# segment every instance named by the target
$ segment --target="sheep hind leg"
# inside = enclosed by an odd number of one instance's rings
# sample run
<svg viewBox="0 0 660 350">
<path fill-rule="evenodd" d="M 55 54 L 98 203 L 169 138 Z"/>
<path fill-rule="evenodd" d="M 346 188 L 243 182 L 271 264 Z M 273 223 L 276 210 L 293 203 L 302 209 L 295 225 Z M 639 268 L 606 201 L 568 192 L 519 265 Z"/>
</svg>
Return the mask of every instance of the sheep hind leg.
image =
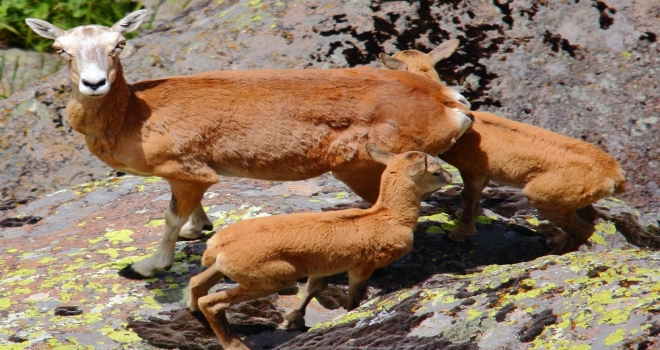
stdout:
<svg viewBox="0 0 660 350">
<path fill-rule="evenodd" d="M 186 240 L 193 240 L 197 239 L 203 235 L 203 231 L 208 231 L 213 230 L 213 224 L 206 214 L 201 203 L 201 201 L 194 210 L 189 219 L 183 226 L 180 231 L 179 236 L 180 237 Z"/>
<path fill-rule="evenodd" d="M 300 304 L 295 308 L 290 311 L 284 316 L 285 320 L 284 328 L 288 329 L 300 329 L 305 327 L 305 322 L 304 318 L 308 304 L 314 297 L 327 288 L 329 277 L 327 276 L 310 276 L 307 283 L 304 297 Z"/>
<path fill-rule="evenodd" d="M 589 205 L 584 207 L 577 210 L 576 209 L 576 214 L 583 220 L 593 225 L 597 224 L 596 223 L 596 220 L 599 218 L 600 214 L 593 206 L 594 205 Z"/>
<path fill-rule="evenodd" d="M 367 290 L 367 282 L 374 270 L 348 270 L 349 284 L 349 292 L 347 304 L 346 309 L 350 311 L 358 307 L 360 303 L 364 298 L 366 294 Z"/>
<path fill-rule="evenodd" d="M 199 299 L 199 307 L 216 335 L 219 339 L 224 349 L 229 350 L 250 350 L 232 329 L 226 317 L 225 311 L 227 307 L 242 302 L 256 299 L 267 296 L 276 292 L 278 288 L 260 289 L 248 289 L 243 287 L 239 284 L 237 287 L 227 290 L 220 291 L 209 295 L 204 296 Z"/>
<path fill-rule="evenodd" d="M 593 224 L 586 221 L 579 216 L 578 211 L 562 212 L 558 212 L 539 209 L 540 213 L 551 222 L 566 232 L 562 235 L 548 238 L 547 245 L 553 249 L 548 253 L 557 255 L 575 251 L 583 244 L 587 242 L 595 230 Z"/>
</svg>

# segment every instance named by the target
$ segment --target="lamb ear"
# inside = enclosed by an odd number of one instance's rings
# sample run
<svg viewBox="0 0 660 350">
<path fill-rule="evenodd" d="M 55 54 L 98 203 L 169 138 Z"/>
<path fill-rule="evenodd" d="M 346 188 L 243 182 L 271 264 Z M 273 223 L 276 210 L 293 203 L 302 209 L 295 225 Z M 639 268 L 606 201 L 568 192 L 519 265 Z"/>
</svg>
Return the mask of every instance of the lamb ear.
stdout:
<svg viewBox="0 0 660 350">
<path fill-rule="evenodd" d="M 412 177 L 418 176 L 423 174 L 427 169 L 427 156 L 426 154 L 422 154 L 422 156 L 416 161 L 411 164 L 406 170 L 407 174 Z"/>
<path fill-rule="evenodd" d="M 404 62 L 400 60 L 390 56 L 384 53 L 379 53 L 379 57 L 384 66 L 389 69 L 394 70 L 398 70 L 405 71 L 407 70 L 407 66 Z"/>
<path fill-rule="evenodd" d="M 368 153 L 373 159 L 382 164 L 388 165 L 394 156 L 394 154 L 385 150 L 384 150 L 372 143 L 367 143 L 366 148 Z"/>
<path fill-rule="evenodd" d="M 140 25 L 146 16 L 148 10 L 138 10 L 128 15 L 116 23 L 111 27 L 111 30 L 117 32 L 122 33 L 122 34 L 131 32 L 137 29 Z"/>
<path fill-rule="evenodd" d="M 38 19 L 28 18 L 24 20 L 28 26 L 36 33 L 44 38 L 53 39 L 53 40 L 65 34 L 65 31 L 58 27 L 48 22 Z"/>
<path fill-rule="evenodd" d="M 456 39 L 452 39 L 442 43 L 442 44 L 433 50 L 428 54 L 434 64 L 446 58 L 451 56 L 457 49 L 460 42 Z"/>
</svg>

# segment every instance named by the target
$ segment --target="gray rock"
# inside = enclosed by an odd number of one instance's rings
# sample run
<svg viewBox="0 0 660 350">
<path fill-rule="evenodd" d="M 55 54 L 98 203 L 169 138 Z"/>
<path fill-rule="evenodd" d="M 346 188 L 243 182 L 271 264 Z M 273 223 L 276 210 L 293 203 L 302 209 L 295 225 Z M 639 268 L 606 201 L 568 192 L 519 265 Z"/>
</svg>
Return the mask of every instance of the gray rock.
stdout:
<svg viewBox="0 0 660 350">
<path fill-rule="evenodd" d="M 593 143 L 619 160 L 626 171 L 630 185 L 622 198 L 643 211 L 657 212 L 660 199 L 660 150 L 652 145 L 660 144 L 660 98 L 657 92 L 660 70 L 656 30 L 660 27 L 659 9 L 653 0 L 562 1 L 556 0 L 541 2 L 526 0 L 507 1 L 461 0 L 438 3 L 428 0 L 418 2 L 334 1 L 305 0 L 301 2 L 261 1 L 220 1 L 200 0 L 170 21 L 132 40 L 123 60 L 128 81 L 133 81 L 212 70 L 316 68 L 334 68 L 367 65 L 379 66 L 376 55 L 412 48 L 427 51 L 449 37 L 461 39 L 461 46 L 456 54 L 436 67 L 444 80 L 462 92 L 476 108 L 487 110 L 512 119 L 529 123 Z M 86 150 L 81 136 L 70 129 L 63 115 L 70 92 L 67 69 L 0 103 L 0 146 L 3 150 L 0 161 L 3 202 L 47 193 L 73 184 L 102 178 L 111 171 Z"/>
</svg>

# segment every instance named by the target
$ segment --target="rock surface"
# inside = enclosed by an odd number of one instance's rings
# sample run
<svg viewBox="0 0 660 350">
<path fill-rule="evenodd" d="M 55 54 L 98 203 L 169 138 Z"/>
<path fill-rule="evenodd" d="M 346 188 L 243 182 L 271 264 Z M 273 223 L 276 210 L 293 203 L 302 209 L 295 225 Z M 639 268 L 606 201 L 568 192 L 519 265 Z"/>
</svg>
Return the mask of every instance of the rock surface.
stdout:
<svg viewBox="0 0 660 350">
<path fill-rule="evenodd" d="M 629 190 L 624 196 L 634 207 L 613 198 L 597 204 L 602 216 L 590 241 L 580 252 L 549 258 L 540 233 L 547 225 L 516 190 L 488 186 L 482 197 L 486 215 L 478 218 L 477 234 L 462 245 L 446 239 L 446 232 L 455 226 L 460 182 L 447 187 L 424 203 L 412 253 L 375 273 L 369 284 L 369 300 L 349 314 L 339 307 L 346 296 L 346 275 L 333 276 L 330 290 L 310 305 L 307 318 L 308 332 L 287 332 L 276 327 L 285 311 L 299 301 L 298 289 L 235 306 L 229 313 L 232 324 L 253 348 L 336 349 L 340 348 L 457 349 L 660 348 L 660 281 L 658 252 L 636 246 L 657 246 L 660 235 L 658 204 L 658 140 L 658 46 L 659 10 L 652 0 L 554 1 L 454 0 L 442 2 L 278 1 L 199 1 L 175 19 L 131 41 L 123 60 L 129 81 L 218 69 L 337 67 L 375 65 L 378 53 L 414 48 L 428 50 L 447 38 L 456 37 L 463 43 L 457 54 L 437 67 L 441 76 L 480 108 L 586 140 L 613 154 L 628 171 Z M 155 178 L 105 177 L 109 170 L 88 152 L 81 137 L 68 127 L 64 108 L 70 93 L 67 72 L 61 72 L 0 103 L 0 180 L 3 198 L 0 231 L 0 347 L 10 349 L 72 348 L 119 349 L 220 349 L 216 337 L 185 309 L 188 280 L 198 272 L 204 240 L 177 243 L 174 268 L 147 281 L 130 281 L 117 276 L 117 270 L 155 251 L 170 196 L 166 182 Z M 340 183 L 326 175 L 302 182 L 280 183 L 224 178 L 207 193 L 204 202 L 216 228 L 253 216 L 365 206 Z M 231 281 L 222 281 L 216 288 L 232 287 Z"/>
<path fill-rule="evenodd" d="M 310 332 L 288 332 L 278 328 L 284 313 L 300 300 L 297 287 L 272 296 L 231 307 L 229 321 L 254 349 L 290 348 L 329 349 L 364 347 L 375 348 L 486 349 L 504 345 L 520 349 L 541 348 L 541 344 L 577 343 L 584 349 L 599 349 L 602 343 L 619 347 L 626 343 L 658 345 L 658 311 L 660 307 L 660 275 L 657 268 L 660 254 L 629 244 L 617 230 L 621 229 L 632 243 L 646 245 L 660 241 L 658 215 L 645 215 L 615 199 L 597 203 L 604 216 L 591 240 L 580 252 L 560 257 L 542 257 L 548 251 L 537 231 L 545 224 L 516 191 L 495 187 L 487 188 L 482 203 L 487 215 L 478 218 L 477 233 L 464 244 L 456 244 L 445 236 L 459 221 L 453 214 L 459 205 L 460 182 L 455 169 L 448 167 L 458 181 L 441 190 L 423 204 L 411 254 L 375 272 L 369 283 L 368 301 L 360 308 L 348 314 L 340 306 L 346 301 L 347 275 L 333 276 L 329 290 L 310 304 L 306 319 Z M 186 310 L 187 288 L 190 277 L 200 272 L 199 262 L 206 240 L 177 242 L 174 267 L 169 271 L 159 271 L 154 278 L 144 281 L 127 280 L 118 276 L 116 271 L 156 250 L 170 196 L 167 183 L 161 179 L 124 176 L 58 191 L 7 212 L 9 219 L 0 223 L 0 347 L 10 349 L 72 348 L 119 349 L 220 349 L 216 336 Z M 333 210 L 366 206 L 337 181 L 327 175 L 300 182 L 269 182 L 225 177 L 210 189 L 203 202 L 216 228 L 251 217 L 294 212 Z M 230 281 L 222 281 L 214 290 L 234 286 Z"/>
<path fill-rule="evenodd" d="M 660 58 L 656 32 L 660 26 L 660 9 L 654 0 L 553 0 L 540 2 L 529 0 L 454 0 L 437 3 L 430 0 L 412 2 L 366 1 L 337 1 L 199 0 L 174 19 L 131 41 L 123 59 L 128 81 L 132 81 L 218 69 L 227 70 L 267 68 L 329 68 L 378 65 L 377 54 L 413 48 L 427 51 L 449 37 L 461 39 L 461 46 L 456 55 L 437 66 L 440 76 L 463 93 L 478 108 L 549 129 L 596 144 L 619 160 L 626 171 L 630 185 L 622 198 L 640 210 L 657 212 L 660 201 L 660 149 L 652 146 L 660 143 L 660 96 L 657 92 L 660 73 Z M 81 136 L 71 131 L 66 122 L 65 108 L 70 89 L 66 70 L 61 72 L 0 103 L 0 161 L 3 207 L 9 207 L 33 197 L 82 182 L 101 179 L 111 171 L 86 150 Z"/>
</svg>

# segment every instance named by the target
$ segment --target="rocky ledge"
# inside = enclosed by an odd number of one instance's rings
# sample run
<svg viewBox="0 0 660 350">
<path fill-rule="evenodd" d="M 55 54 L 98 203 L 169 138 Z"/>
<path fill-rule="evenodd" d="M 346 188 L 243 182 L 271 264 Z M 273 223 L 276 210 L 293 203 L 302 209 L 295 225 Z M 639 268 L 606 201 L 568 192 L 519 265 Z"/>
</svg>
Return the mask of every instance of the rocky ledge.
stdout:
<svg viewBox="0 0 660 350">
<path fill-rule="evenodd" d="M 453 213 L 459 206 L 460 179 L 424 202 L 411 254 L 376 272 L 369 283 L 369 297 L 361 307 L 347 314 L 342 307 L 346 297 L 347 276 L 333 276 L 330 288 L 310 304 L 307 319 L 310 330 L 288 332 L 278 328 L 283 314 L 299 300 L 299 285 L 277 295 L 234 306 L 228 316 L 233 326 L 254 349 L 284 348 L 309 349 L 391 348 L 464 349 L 556 349 L 568 344 L 578 349 L 628 348 L 647 349 L 660 346 L 658 325 L 660 309 L 660 275 L 657 268 L 660 254 L 643 246 L 656 246 L 660 236 L 657 216 L 643 214 L 619 200 L 609 199 L 597 203 L 602 216 L 590 241 L 578 252 L 560 256 L 544 256 L 548 251 L 540 232 L 546 223 L 518 192 L 498 187 L 487 187 L 482 202 L 486 215 L 478 218 L 478 233 L 464 244 L 456 244 L 445 236 L 459 222 Z M 123 176 L 58 191 L 7 212 L 0 235 L 0 346 L 9 349 L 71 348 L 120 349 L 221 349 L 213 333 L 186 310 L 187 288 L 190 277 L 200 272 L 199 260 L 207 239 L 177 243 L 174 267 L 146 281 L 125 280 L 117 275 L 117 270 L 155 251 L 170 196 L 167 183 L 160 179 Z M 299 182 L 269 182 L 225 177 L 206 194 L 204 203 L 216 229 L 245 218 L 294 212 L 332 210 L 367 206 L 328 174 L 318 178 Z M 215 289 L 232 287 L 232 281 L 222 281 Z"/>
</svg>

